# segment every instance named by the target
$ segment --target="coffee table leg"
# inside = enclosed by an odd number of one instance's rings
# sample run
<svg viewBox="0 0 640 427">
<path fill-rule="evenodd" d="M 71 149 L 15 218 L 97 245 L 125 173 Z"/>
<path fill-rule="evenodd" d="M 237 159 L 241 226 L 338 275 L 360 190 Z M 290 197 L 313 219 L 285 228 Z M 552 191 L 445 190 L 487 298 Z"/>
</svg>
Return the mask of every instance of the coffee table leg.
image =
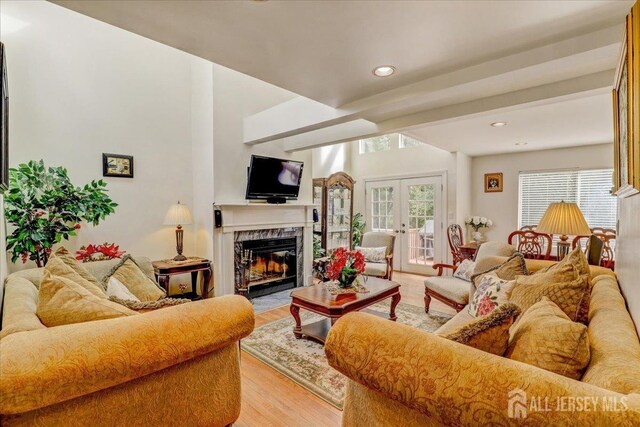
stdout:
<svg viewBox="0 0 640 427">
<path fill-rule="evenodd" d="M 400 301 L 401 297 L 400 293 L 398 293 L 392 296 L 392 298 L 390 308 L 390 312 L 389 319 L 395 322 L 397 318 L 395 312 L 396 307 Z"/>
<path fill-rule="evenodd" d="M 300 314 L 299 313 L 300 309 L 299 307 L 292 304 L 291 306 L 290 304 L 290 311 L 295 320 L 296 324 L 293 331 L 296 338 L 298 339 L 302 338 L 302 331 Z"/>
</svg>

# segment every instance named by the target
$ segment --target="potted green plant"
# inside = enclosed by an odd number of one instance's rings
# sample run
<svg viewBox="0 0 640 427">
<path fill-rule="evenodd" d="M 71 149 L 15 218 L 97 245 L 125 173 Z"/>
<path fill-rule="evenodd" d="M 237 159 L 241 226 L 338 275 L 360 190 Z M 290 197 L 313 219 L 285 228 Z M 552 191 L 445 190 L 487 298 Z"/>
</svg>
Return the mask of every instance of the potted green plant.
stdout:
<svg viewBox="0 0 640 427">
<path fill-rule="evenodd" d="M 352 219 L 352 247 L 360 246 L 361 244 L 362 238 L 366 224 L 364 217 L 361 213 L 357 212 L 359 213 L 355 213 Z"/>
<path fill-rule="evenodd" d="M 38 267 L 45 266 L 53 245 L 70 236 L 75 236 L 83 221 L 96 225 L 114 211 L 117 204 L 107 196 L 106 182 L 93 180 L 82 187 L 73 186 L 64 167 L 47 167 L 41 161 L 31 161 L 9 170 L 9 189 L 5 196 L 5 216 L 8 223 L 15 228 L 7 238 L 7 250 L 11 252 L 11 260 L 15 263 L 19 257 L 24 262 L 32 259 Z"/>
</svg>

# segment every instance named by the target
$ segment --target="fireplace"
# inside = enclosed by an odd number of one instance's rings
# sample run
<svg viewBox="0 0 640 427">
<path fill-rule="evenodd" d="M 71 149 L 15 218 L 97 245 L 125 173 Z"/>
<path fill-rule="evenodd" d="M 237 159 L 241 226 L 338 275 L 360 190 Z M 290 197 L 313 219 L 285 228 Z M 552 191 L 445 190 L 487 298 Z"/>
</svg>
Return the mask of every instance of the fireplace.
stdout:
<svg viewBox="0 0 640 427">
<path fill-rule="evenodd" d="M 243 252 L 248 259 L 244 274 L 245 284 L 251 297 L 260 296 L 295 287 L 297 280 L 297 255 L 295 238 L 275 238 L 273 239 L 262 239 L 242 242 Z"/>
<path fill-rule="evenodd" d="M 253 298 L 301 286 L 302 280 L 302 228 L 283 228 L 277 229 L 246 231 L 236 232 L 235 241 L 235 267 L 236 272 L 235 289 L 237 293 Z"/>
</svg>

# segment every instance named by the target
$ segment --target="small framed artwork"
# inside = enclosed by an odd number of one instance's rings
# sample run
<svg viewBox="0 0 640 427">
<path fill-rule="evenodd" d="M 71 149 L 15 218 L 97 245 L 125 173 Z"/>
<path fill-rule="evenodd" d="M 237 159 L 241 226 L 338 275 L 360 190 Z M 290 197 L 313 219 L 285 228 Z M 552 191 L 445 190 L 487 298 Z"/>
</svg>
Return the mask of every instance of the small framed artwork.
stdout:
<svg viewBox="0 0 640 427">
<path fill-rule="evenodd" d="M 503 192 L 503 173 L 499 173 L 488 173 L 484 175 L 485 192 Z"/>
<path fill-rule="evenodd" d="M 103 153 L 103 176 L 112 177 L 116 177 L 133 178 L 134 174 L 134 163 L 133 156 Z"/>
</svg>

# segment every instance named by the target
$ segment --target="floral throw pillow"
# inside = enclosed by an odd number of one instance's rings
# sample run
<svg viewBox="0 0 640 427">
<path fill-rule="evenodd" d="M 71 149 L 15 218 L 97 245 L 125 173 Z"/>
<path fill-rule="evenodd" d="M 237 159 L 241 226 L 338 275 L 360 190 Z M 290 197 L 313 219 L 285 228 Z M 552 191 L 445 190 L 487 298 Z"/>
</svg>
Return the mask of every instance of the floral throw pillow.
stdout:
<svg viewBox="0 0 640 427">
<path fill-rule="evenodd" d="M 463 280 L 471 283 L 471 277 L 475 268 L 475 264 L 472 260 L 464 259 L 458 266 L 453 275 L 455 277 Z"/>
<path fill-rule="evenodd" d="M 484 274 L 481 278 L 476 287 L 476 291 L 469 304 L 468 311 L 473 317 L 486 315 L 490 313 L 499 306 L 508 302 L 511 292 L 515 285 L 515 281 L 501 279 L 495 274 Z"/>
<path fill-rule="evenodd" d="M 356 246 L 354 250 L 361 252 L 367 262 L 373 262 L 377 263 L 386 262 L 386 253 L 387 247 L 364 247 Z"/>
</svg>

